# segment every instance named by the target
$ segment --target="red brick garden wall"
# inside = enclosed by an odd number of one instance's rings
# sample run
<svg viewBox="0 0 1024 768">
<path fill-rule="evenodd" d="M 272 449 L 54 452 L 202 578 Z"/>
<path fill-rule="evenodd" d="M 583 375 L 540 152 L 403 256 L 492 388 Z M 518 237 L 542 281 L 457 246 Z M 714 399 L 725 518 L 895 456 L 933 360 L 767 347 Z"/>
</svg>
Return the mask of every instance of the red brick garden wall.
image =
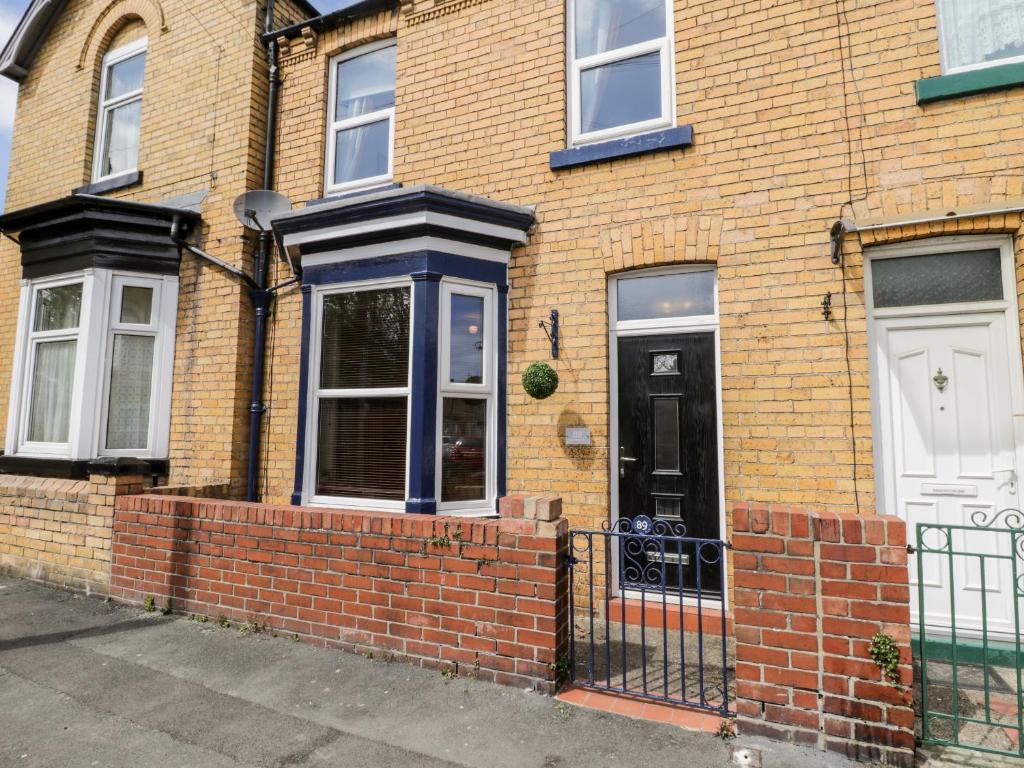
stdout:
<svg viewBox="0 0 1024 768">
<path fill-rule="evenodd" d="M 205 499 L 143 495 L 120 498 L 115 511 L 110 594 L 127 602 L 140 603 L 152 595 L 157 606 L 236 621 L 254 620 L 277 631 L 353 651 L 387 652 L 425 666 L 445 667 L 492 681 L 552 690 L 555 675 L 551 665 L 567 654 L 567 528 L 558 499 L 514 496 L 501 500 L 502 519 L 482 520 L 285 507 Z"/>
<path fill-rule="evenodd" d="M 733 516 L 734 612 L 738 725 L 740 731 L 816 746 L 854 758 L 899 766 L 913 766 L 914 735 L 911 690 L 910 614 L 905 522 L 895 517 L 810 512 L 793 508 L 737 505 Z M 872 637 L 881 632 L 893 637 L 900 649 L 899 685 L 886 680 L 867 651 Z"/>
</svg>

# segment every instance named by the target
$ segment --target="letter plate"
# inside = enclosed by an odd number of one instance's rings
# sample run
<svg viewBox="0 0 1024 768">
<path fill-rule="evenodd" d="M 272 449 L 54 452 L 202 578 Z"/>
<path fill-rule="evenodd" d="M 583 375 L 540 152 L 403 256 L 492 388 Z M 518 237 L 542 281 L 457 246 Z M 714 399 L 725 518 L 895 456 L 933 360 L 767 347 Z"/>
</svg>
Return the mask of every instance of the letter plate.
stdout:
<svg viewBox="0 0 1024 768">
<path fill-rule="evenodd" d="M 941 496 L 974 497 L 978 497 L 978 486 L 966 484 L 950 484 L 922 483 L 921 488 L 922 495 Z"/>
</svg>

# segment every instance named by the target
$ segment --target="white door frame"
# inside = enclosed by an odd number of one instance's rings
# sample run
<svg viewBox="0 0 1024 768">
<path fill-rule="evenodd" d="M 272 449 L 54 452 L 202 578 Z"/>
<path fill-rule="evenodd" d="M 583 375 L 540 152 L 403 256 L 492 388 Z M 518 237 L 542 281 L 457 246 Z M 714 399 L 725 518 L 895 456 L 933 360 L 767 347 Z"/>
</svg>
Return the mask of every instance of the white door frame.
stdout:
<svg viewBox="0 0 1024 768">
<path fill-rule="evenodd" d="M 717 267 L 713 263 L 634 270 L 609 276 L 608 283 L 609 348 L 609 434 L 610 524 L 619 519 L 619 456 L 617 342 L 618 338 L 670 334 L 710 332 L 714 335 L 719 512 L 720 538 L 725 541 L 726 523 L 724 485 L 724 454 L 720 331 L 718 301 L 719 284 Z M 624 279 L 710 270 L 714 275 L 713 315 L 707 315 L 651 320 L 617 321 L 617 283 Z M 626 597 L 641 594 L 633 591 L 620 592 L 618 569 L 613 563 L 611 593 Z M 723 562 L 724 588 L 722 598 L 722 610 L 728 610 L 729 583 L 727 562 Z M 683 598 L 684 605 L 697 604 L 694 598 Z M 678 601 L 678 597 L 668 595 L 665 599 L 669 602 Z M 727 551 L 723 548 L 723 560 L 727 560 Z"/>
<path fill-rule="evenodd" d="M 882 514 L 897 514 L 895 480 L 888 468 L 894 465 L 893 446 L 885 444 L 881 396 L 883 389 L 880 373 L 877 347 L 881 330 L 893 318 L 948 319 L 959 315 L 966 324 L 981 314 L 1005 313 L 1008 362 L 1012 373 L 1011 394 L 1016 462 L 1018 469 L 1024 467 L 1024 377 L 1013 243 L 1009 235 L 969 235 L 931 238 L 899 244 L 866 248 L 864 252 L 864 289 L 867 330 L 874 461 L 876 484 L 876 510 Z M 871 262 L 876 259 L 939 254 L 967 250 L 993 249 L 1000 249 L 1003 300 L 879 309 L 874 308 Z M 908 530 L 908 540 L 912 540 L 914 532 Z"/>
</svg>

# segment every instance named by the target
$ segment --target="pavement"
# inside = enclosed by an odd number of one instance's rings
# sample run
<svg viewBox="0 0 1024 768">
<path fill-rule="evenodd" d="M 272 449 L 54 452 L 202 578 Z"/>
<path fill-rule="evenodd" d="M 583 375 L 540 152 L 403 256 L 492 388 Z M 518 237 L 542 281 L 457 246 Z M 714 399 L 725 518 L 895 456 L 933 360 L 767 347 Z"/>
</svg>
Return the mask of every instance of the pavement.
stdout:
<svg viewBox="0 0 1024 768">
<path fill-rule="evenodd" d="M 450 679 L 433 670 L 306 645 L 267 633 L 220 627 L 214 616 L 204 623 L 184 616 L 163 616 L 15 579 L 0 577 L 0 768 L 83 768 L 119 766 L 130 768 L 326 767 L 355 768 L 557 768 L 619 766 L 714 768 L 730 766 L 734 749 L 747 748 L 760 753 L 762 768 L 851 768 L 856 764 L 811 750 L 753 739 L 724 740 L 710 734 L 578 708 L 543 695 L 466 678 Z"/>
</svg>

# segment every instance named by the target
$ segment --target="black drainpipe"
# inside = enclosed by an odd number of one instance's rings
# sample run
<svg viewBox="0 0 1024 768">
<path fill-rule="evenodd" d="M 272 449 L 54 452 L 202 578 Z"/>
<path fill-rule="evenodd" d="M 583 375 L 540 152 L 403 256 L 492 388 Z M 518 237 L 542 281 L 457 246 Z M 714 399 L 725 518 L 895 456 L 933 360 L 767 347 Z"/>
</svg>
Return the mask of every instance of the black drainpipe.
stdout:
<svg viewBox="0 0 1024 768">
<path fill-rule="evenodd" d="M 268 230 L 260 233 L 257 251 L 254 260 L 254 285 L 252 293 L 255 310 L 255 323 L 247 480 L 247 501 L 259 501 L 258 481 L 262 418 L 266 408 L 263 399 L 263 387 L 267 326 L 273 292 L 267 289 L 268 268 L 271 255 L 272 235 Z M 263 189 L 271 189 L 273 184 L 279 90 L 281 82 L 278 63 L 278 45 L 276 39 L 270 35 L 274 26 L 274 0 L 267 0 L 265 15 L 265 42 L 267 50 L 269 88 L 267 104 Z"/>
</svg>

